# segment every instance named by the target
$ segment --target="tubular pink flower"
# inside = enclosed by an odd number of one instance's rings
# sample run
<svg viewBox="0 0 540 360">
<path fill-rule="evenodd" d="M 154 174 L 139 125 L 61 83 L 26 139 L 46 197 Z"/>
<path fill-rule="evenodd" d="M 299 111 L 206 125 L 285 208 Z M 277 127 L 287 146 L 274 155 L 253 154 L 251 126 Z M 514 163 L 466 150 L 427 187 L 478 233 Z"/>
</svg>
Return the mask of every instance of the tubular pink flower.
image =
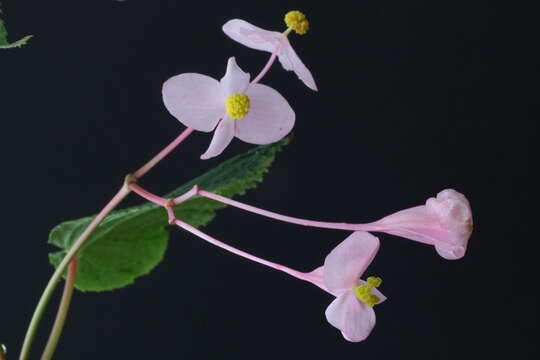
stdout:
<svg viewBox="0 0 540 360">
<path fill-rule="evenodd" d="M 444 258 L 452 260 L 461 258 L 465 255 L 467 244 L 473 229 L 472 213 L 469 202 L 464 195 L 452 189 L 447 189 L 438 193 L 435 198 L 429 198 L 424 205 L 403 210 L 370 224 L 366 224 L 365 230 L 374 231 L 381 231 L 435 246 L 437 252 Z"/>
<path fill-rule="evenodd" d="M 262 145 L 278 141 L 288 134 L 294 126 L 295 114 L 286 100 L 275 90 L 265 85 L 249 83 L 250 75 L 242 71 L 237 64 L 233 56 L 228 61 L 226 75 L 219 81 L 205 75 L 193 73 L 180 74 L 169 79 L 164 83 L 162 91 L 164 104 L 169 112 L 186 126 L 204 132 L 210 132 L 215 129 L 214 136 L 207 151 L 200 158 L 206 159 L 220 155 L 235 136 L 246 143 Z"/>
<path fill-rule="evenodd" d="M 371 285 L 374 278 L 368 278 L 367 282 L 360 279 L 366 269 L 372 261 L 379 249 L 379 239 L 366 232 L 359 231 L 353 233 L 335 248 L 330 253 L 326 258 L 323 266 L 310 273 L 310 281 L 337 298 L 326 308 L 325 314 L 329 323 L 340 330 L 347 341 L 358 342 L 367 338 L 374 326 L 376 321 L 373 305 L 382 303 L 387 298 L 375 288 L 379 285 Z M 361 289 L 368 290 L 364 292 L 372 302 L 361 300 L 358 294 Z"/>
<path fill-rule="evenodd" d="M 253 49 L 265 51 L 273 53 L 279 45 L 278 58 L 285 70 L 290 71 L 294 71 L 299 78 L 312 90 L 317 91 L 317 86 L 309 69 L 305 66 L 296 53 L 290 43 L 286 34 L 278 32 L 265 30 L 251 24 L 243 20 L 237 19 L 233 19 L 224 24 L 223 29 L 224 33 L 234 40 L 244 45 Z"/>
</svg>

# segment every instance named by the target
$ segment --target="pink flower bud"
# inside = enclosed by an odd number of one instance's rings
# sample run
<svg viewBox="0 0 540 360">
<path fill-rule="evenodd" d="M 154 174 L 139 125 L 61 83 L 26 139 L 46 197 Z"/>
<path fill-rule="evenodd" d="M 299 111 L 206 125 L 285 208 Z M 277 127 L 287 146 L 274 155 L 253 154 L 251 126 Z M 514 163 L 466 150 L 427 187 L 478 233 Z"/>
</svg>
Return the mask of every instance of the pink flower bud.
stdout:
<svg viewBox="0 0 540 360">
<path fill-rule="evenodd" d="M 468 241 L 473 229 L 472 212 L 468 201 L 464 195 L 452 189 L 447 189 L 438 193 L 436 198 L 429 198 L 424 205 L 403 210 L 388 216 L 376 222 L 369 224 L 368 228 L 372 231 L 379 231 L 388 233 L 428 244 L 434 245 L 440 256 L 452 260 L 462 258 L 465 254 Z"/>
</svg>

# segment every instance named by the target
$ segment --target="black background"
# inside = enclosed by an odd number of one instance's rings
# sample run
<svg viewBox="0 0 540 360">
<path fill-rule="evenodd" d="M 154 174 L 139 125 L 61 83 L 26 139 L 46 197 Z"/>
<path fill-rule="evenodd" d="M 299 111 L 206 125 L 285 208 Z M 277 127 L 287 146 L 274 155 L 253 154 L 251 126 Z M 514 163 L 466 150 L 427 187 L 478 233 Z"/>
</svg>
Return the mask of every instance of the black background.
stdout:
<svg viewBox="0 0 540 360">
<path fill-rule="evenodd" d="M 52 271 L 45 254 L 53 249 L 46 242 L 48 231 L 59 222 L 96 213 L 115 192 L 123 178 L 171 141 L 184 128 L 162 106 L 160 87 L 168 77 L 189 71 L 221 78 L 228 56 L 236 56 L 241 67 L 255 76 L 269 54 L 248 49 L 224 36 L 220 28 L 228 19 L 241 18 L 266 29 L 284 30 L 283 13 L 294 8 L 305 11 L 313 26 L 306 36 L 291 35 L 291 42 L 316 79 L 320 92 L 313 92 L 276 64 L 263 81 L 285 95 L 297 114 L 294 141 L 279 157 L 262 185 L 241 199 L 248 203 L 294 216 L 332 221 L 367 222 L 403 208 L 418 205 L 444 188 L 452 187 L 466 194 L 473 207 L 475 230 L 465 259 L 450 262 L 439 257 L 432 247 L 382 234 L 382 249 L 367 273 L 383 277 L 382 290 L 390 300 L 376 308 L 378 324 L 365 343 L 349 344 L 323 317 L 332 297 L 313 286 L 229 254 L 179 230 L 173 230 L 166 258 L 151 275 L 140 278 L 134 285 L 115 292 L 76 294 L 57 354 L 58 359 L 358 358 L 439 359 L 497 358 L 536 359 L 537 279 L 531 278 L 537 261 L 536 222 L 532 150 L 537 138 L 537 125 L 530 114 L 535 87 L 530 86 L 533 27 L 532 11 L 515 2 L 497 9 L 488 1 L 263 1 L 55 1 L 3 1 L 2 6 L 12 40 L 29 33 L 36 36 L 25 48 L 0 51 L 0 152 L 2 156 L 2 235 L 0 241 L 0 341 L 6 343 L 14 360 L 35 304 Z M 203 231 L 258 255 L 306 271 L 321 265 L 326 254 L 348 234 L 339 231 L 308 229 L 275 222 L 233 209 L 226 209 Z M 156 193 L 163 194 L 227 158 L 253 147 L 236 139 L 218 159 L 199 161 L 210 140 L 209 134 L 197 133 L 143 179 L 143 185 Z M 34 355 L 38 357 L 55 311 L 54 301 L 39 333 Z M 133 194 L 124 205 L 141 203 Z"/>
</svg>

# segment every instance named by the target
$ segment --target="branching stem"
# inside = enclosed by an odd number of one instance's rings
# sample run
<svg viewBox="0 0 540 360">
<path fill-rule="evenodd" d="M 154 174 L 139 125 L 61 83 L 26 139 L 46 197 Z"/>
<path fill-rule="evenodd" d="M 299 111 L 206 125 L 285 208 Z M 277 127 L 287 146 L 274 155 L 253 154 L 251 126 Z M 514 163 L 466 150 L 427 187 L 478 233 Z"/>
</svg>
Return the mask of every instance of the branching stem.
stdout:
<svg viewBox="0 0 540 360">
<path fill-rule="evenodd" d="M 47 306 L 57 285 L 74 256 L 81 250 L 86 241 L 111 211 L 115 209 L 118 205 L 131 191 L 129 187 L 130 181 L 125 181 L 121 188 L 109 202 L 93 220 L 72 246 L 56 269 L 48 283 L 40 299 L 30 322 L 23 344 L 19 358 L 19 360 L 28 360 L 31 348 L 33 344 L 37 329 Z M 134 173 L 130 179 L 133 181 L 141 177 L 145 174 L 170 153 L 192 133 L 193 129 L 187 128 L 171 143 L 153 158 Z M 65 287 L 65 292 L 70 290 Z M 53 329 L 57 326 L 55 322 Z"/>
</svg>

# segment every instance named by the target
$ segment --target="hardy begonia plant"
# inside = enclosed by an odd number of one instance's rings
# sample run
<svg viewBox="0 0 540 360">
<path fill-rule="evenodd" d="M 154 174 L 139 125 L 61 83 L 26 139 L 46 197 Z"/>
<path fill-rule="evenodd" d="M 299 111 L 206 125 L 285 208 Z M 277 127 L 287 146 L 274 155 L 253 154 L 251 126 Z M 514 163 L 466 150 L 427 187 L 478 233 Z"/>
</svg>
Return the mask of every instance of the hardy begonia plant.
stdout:
<svg viewBox="0 0 540 360">
<path fill-rule="evenodd" d="M 347 341 L 358 342 L 366 339 L 375 325 L 374 306 L 387 299 L 378 289 L 382 280 L 377 277 L 360 278 L 379 250 L 379 239 L 368 232 L 384 232 L 435 246 L 438 253 L 446 259 L 457 259 L 464 256 L 472 229 L 472 213 L 466 197 L 453 189 L 444 190 L 423 205 L 403 210 L 371 223 L 355 224 L 325 222 L 296 218 L 261 209 L 236 201 L 232 197 L 254 187 L 261 180 L 277 153 L 289 141 L 285 137 L 295 125 L 295 114 L 288 102 L 275 90 L 259 83 L 277 57 L 285 69 L 294 71 L 309 88 L 317 90 L 313 77 L 291 46 L 287 36 L 293 31 L 304 35 L 310 27 L 307 18 L 298 11 L 291 11 L 284 16 L 287 29 L 282 33 L 263 30 L 242 20 L 232 20 L 223 25 L 223 31 L 233 39 L 249 47 L 270 52 L 270 58 L 259 74 L 250 83 L 250 75 L 240 69 L 234 57 L 229 58 L 225 76 L 219 81 L 201 74 L 185 73 L 172 77 L 163 84 L 163 101 L 168 111 L 188 128 L 142 167 L 127 176 L 118 192 L 98 215 L 61 223 L 51 231 L 49 241 L 61 249 L 49 256 L 56 269 L 45 289 L 30 323 L 21 352 L 20 360 L 27 360 L 40 320 L 57 284 L 67 270 L 64 292 L 53 328 L 42 356 L 44 360 L 52 359 L 66 319 L 74 287 L 88 291 L 112 290 L 131 284 L 138 277 L 151 271 L 162 259 L 168 238 L 164 227 L 168 222 L 228 251 L 313 284 L 335 297 L 325 311 L 327 321 L 339 330 Z M 310 272 L 301 272 L 256 256 L 222 242 L 197 229 L 212 219 L 216 210 L 227 204 L 277 220 L 306 226 L 344 230 L 352 233 L 330 252 L 323 265 Z M 235 136 L 251 144 L 265 145 L 228 160 L 214 169 L 163 197 L 158 196 L 141 187 L 138 181 L 190 135 L 195 130 L 206 132 L 215 131 L 211 144 L 201 158 L 206 159 L 220 155 Z M 122 210 L 112 211 L 132 191 L 151 203 Z M 0 348 L 0 359 L 5 360 L 4 350 Z"/>
</svg>

